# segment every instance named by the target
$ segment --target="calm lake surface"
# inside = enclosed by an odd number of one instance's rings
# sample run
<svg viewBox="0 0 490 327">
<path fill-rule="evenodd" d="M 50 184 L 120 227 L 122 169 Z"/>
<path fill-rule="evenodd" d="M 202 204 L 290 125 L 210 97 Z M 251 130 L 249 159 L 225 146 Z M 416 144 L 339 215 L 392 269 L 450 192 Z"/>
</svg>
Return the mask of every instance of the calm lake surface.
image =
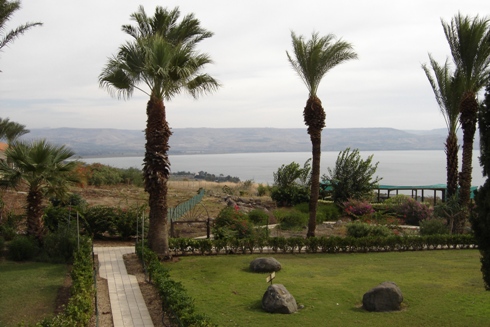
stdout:
<svg viewBox="0 0 490 327">
<path fill-rule="evenodd" d="M 311 152 L 282 152 L 280 153 L 259 153 L 175 155 L 170 156 L 171 167 L 173 172 L 184 171 L 195 173 L 202 171 L 217 175 L 221 174 L 239 177 L 242 181 L 251 180 L 260 183 L 273 184 L 273 174 L 281 165 L 296 162 L 302 166 L 307 159 L 311 157 Z M 361 151 L 361 157 L 366 158 L 370 155 L 374 155 L 373 162 L 379 162 L 376 175 L 383 178 L 380 184 L 387 185 L 411 185 L 416 186 L 446 183 L 446 154 L 442 151 Z M 143 157 L 113 157 L 109 158 L 81 158 L 80 160 L 90 163 L 99 163 L 119 168 L 142 167 Z M 479 164 L 479 151 L 473 151 L 473 165 L 472 186 L 482 186 L 485 180 L 481 173 L 482 169 Z M 333 168 L 339 152 L 322 152 L 321 163 L 321 174 L 328 174 L 327 168 Z"/>
</svg>

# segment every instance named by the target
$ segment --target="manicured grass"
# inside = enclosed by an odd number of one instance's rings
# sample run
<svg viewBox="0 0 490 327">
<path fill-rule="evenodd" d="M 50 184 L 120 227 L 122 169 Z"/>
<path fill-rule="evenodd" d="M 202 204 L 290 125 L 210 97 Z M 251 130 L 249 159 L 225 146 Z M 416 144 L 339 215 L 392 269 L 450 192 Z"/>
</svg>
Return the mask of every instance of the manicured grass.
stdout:
<svg viewBox="0 0 490 327">
<path fill-rule="evenodd" d="M 484 290 L 480 269 L 479 254 L 478 250 L 442 250 L 437 251 L 403 252 L 356 254 L 315 254 L 273 255 L 282 265 L 283 269 L 277 273 L 274 283 L 283 284 L 304 308 L 295 314 L 287 315 L 265 313 L 261 308 L 261 299 L 268 286 L 266 280 L 267 274 L 252 273 L 247 268 L 253 259 L 265 255 L 232 255 L 183 257 L 179 262 L 166 265 L 171 269 L 171 278 L 182 282 L 190 295 L 194 298 L 197 310 L 207 315 L 220 326 L 429 326 L 490 326 L 490 293 Z M 384 281 L 394 281 L 402 290 L 404 298 L 402 311 L 391 313 L 371 313 L 361 309 L 363 293 Z"/>
<path fill-rule="evenodd" d="M 21 322 L 35 323 L 44 317 L 52 314 L 55 308 L 55 302 L 58 290 L 62 285 L 67 272 L 67 266 L 62 264 L 51 264 L 32 262 L 20 263 L 4 261 L 0 263 L 0 326 L 15 326 Z"/>
</svg>

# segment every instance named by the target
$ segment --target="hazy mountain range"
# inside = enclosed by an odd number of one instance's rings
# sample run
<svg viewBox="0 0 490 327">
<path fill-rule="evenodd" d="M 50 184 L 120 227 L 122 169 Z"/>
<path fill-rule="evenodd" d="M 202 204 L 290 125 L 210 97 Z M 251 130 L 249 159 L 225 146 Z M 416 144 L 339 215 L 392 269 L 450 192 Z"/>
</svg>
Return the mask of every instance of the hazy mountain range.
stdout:
<svg viewBox="0 0 490 327">
<path fill-rule="evenodd" d="M 306 152 L 311 151 L 311 143 L 305 128 L 177 128 L 172 130 L 173 134 L 170 139 L 170 154 L 193 154 L 265 152 Z M 422 131 L 407 131 L 388 128 L 351 128 L 335 129 L 327 128 L 323 131 L 322 140 L 322 151 L 341 151 L 348 147 L 357 148 L 362 151 L 399 150 L 443 150 L 447 129 L 441 129 Z M 99 156 L 142 156 L 144 152 L 145 139 L 143 131 L 114 129 L 54 128 L 52 129 L 31 129 L 29 133 L 21 138 L 26 140 L 43 138 L 54 144 L 65 145 L 72 149 L 80 157 Z M 478 137 L 476 137 L 474 148 L 478 149 Z M 460 134 L 460 144 L 462 138 Z"/>
</svg>

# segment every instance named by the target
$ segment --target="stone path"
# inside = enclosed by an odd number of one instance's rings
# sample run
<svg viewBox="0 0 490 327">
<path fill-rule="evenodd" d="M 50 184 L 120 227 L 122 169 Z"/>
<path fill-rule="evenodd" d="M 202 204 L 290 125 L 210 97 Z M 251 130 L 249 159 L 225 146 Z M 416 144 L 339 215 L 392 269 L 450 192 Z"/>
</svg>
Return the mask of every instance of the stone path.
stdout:
<svg viewBox="0 0 490 327">
<path fill-rule="evenodd" d="M 134 253 L 134 246 L 128 246 L 124 247 L 94 247 L 94 252 L 98 255 L 99 265 L 99 273 L 101 277 L 107 279 L 114 327 L 152 327 L 154 326 L 140 290 L 136 277 L 127 273 L 123 258 L 123 254 Z"/>
</svg>

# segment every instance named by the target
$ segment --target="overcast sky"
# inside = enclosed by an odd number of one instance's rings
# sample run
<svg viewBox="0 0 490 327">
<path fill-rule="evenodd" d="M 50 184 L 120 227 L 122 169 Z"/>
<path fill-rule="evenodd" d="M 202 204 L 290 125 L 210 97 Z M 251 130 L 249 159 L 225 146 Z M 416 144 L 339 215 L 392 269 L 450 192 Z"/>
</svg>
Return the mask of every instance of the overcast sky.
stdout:
<svg viewBox="0 0 490 327">
<path fill-rule="evenodd" d="M 489 0 L 480 0 L 344 1 L 279 1 L 261 0 L 233 1 L 229 0 L 173 1 L 94 0 L 76 1 L 46 0 L 23 0 L 21 8 L 7 25 L 9 30 L 25 22 L 43 21 L 44 26 L 33 28 L 16 40 L 0 54 L 0 117 L 7 117 L 30 128 L 63 127 L 131 129 L 140 130 L 145 128 L 147 95 L 135 92 L 130 100 L 116 100 L 98 86 L 98 77 L 107 61 L 129 37 L 121 31 L 121 25 L 131 23 L 129 16 L 143 4 L 148 15 L 153 15 L 156 5 L 172 9 L 178 5 L 182 16 L 193 12 L 203 27 L 213 32 L 214 36 L 200 43 L 197 49 L 209 54 L 215 63 L 205 69 L 223 85 L 218 91 L 195 100 L 186 94 L 178 95 L 166 104 L 167 118 L 171 127 L 253 127 L 304 128 L 302 113 L 309 91 L 287 61 L 286 51 L 292 52 L 291 31 L 309 38 L 314 31 L 324 35 L 332 33 L 353 45 L 360 59 L 341 64 L 325 75 L 317 92 L 327 114 L 327 128 L 386 127 L 401 129 L 434 129 L 446 126 L 420 64 L 427 62 L 429 51 L 441 64 L 450 54 L 440 20 L 450 21 L 458 11 L 466 15 L 489 15 Z"/>
</svg>

